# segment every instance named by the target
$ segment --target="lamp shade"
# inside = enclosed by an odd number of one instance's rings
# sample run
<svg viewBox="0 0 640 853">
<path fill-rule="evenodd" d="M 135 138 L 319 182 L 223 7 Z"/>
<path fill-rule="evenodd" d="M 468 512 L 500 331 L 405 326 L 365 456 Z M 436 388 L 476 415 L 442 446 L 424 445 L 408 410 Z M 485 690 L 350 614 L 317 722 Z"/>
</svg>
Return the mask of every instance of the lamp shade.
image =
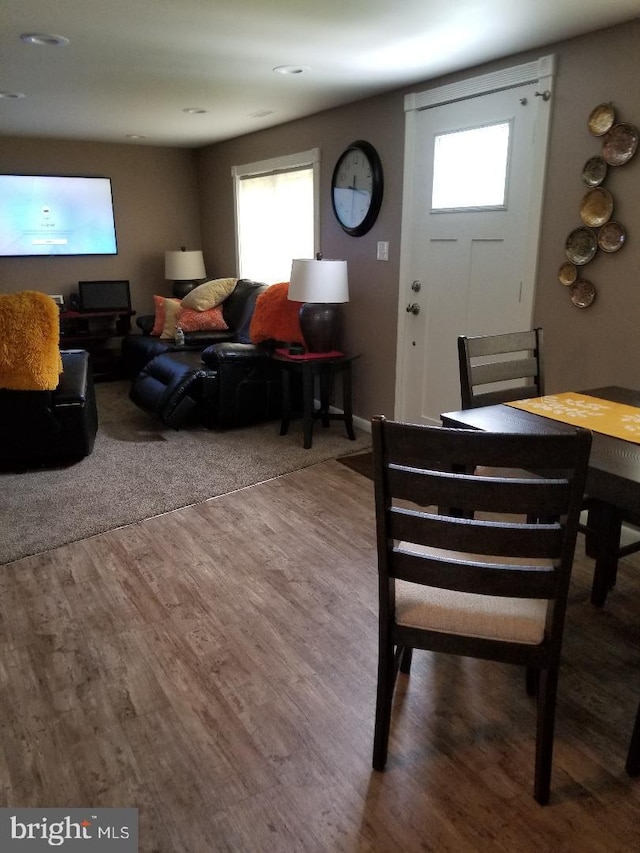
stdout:
<svg viewBox="0 0 640 853">
<path fill-rule="evenodd" d="M 292 266 L 288 294 L 288 299 L 293 301 L 317 303 L 344 303 L 349 301 L 347 264 L 346 260 L 328 260 L 296 259 L 292 261 Z"/>
<path fill-rule="evenodd" d="M 167 280 L 182 281 L 192 281 L 205 278 L 206 274 L 202 251 L 198 250 L 187 251 L 187 250 L 165 251 L 165 277 Z"/>
</svg>

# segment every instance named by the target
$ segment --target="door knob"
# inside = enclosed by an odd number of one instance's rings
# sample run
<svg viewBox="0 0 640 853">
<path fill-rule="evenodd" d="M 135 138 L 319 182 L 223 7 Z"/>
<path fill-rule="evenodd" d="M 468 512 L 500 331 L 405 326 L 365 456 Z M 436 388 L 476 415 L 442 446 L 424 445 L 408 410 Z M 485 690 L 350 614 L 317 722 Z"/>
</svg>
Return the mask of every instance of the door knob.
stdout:
<svg viewBox="0 0 640 853">
<path fill-rule="evenodd" d="M 420 306 L 417 303 L 413 302 L 415 303 L 410 303 L 406 308 L 407 313 L 411 313 L 415 315 L 419 314 L 420 310 Z"/>
</svg>

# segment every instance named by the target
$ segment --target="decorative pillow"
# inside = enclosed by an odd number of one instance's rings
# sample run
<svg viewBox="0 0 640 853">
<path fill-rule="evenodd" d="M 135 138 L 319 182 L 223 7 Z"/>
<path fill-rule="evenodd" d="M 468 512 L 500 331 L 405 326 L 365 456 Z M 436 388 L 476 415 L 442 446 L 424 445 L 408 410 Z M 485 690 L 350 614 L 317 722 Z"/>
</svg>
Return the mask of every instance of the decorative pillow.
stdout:
<svg viewBox="0 0 640 853">
<path fill-rule="evenodd" d="M 253 315 L 250 326 L 250 338 L 253 343 L 270 340 L 286 343 L 304 343 L 299 321 L 299 311 L 302 303 L 288 300 L 289 282 L 285 282 L 272 285 L 257 298 Z"/>
<path fill-rule="evenodd" d="M 153 336 L 161 336 L 164 328 L 166 316 L 166 302 L 180 302 L 180 300 L 170 299 L 160 296 L 154 295 L 154 301 L 155 311 L 154 324 L 150 334 Z"/>
<path fill-rule="evenodd" d="M 232 278 L 221 278 L 202 283 L 196 287 L 184 297 L 182 303 L 184 308 L 192 309 L 198 311 L 205 311 L 215 307 L 222 303 L 235 287 L 238 279 Z"/>
<path fill-rule="evenodd" d="M 189 332 L 219 330 L 227 330 L 228 326 L 223 318 L 222 307 L 220 305 L 204 311 L 199 311 L 182 307 L 176 324 L 181 327 L 184 332 Z"/>
<path fill-rule="evenodd" d="M 164 340 L 174 340 L 176 327 L 178 323 L 178 319 L 181 309 L 181 302 L 177 299 L 165 299 L 165 319 L 163 329 L 159 339 Z"/>
</svg>

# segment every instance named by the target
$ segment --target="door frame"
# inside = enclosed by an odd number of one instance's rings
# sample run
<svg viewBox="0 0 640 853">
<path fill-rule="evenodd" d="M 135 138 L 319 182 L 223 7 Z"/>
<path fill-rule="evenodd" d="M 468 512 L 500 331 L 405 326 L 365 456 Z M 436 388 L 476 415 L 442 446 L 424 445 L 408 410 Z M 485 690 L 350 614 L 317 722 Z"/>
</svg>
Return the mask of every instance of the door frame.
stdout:
<svg viewBox="0 0 640 853">
<path fill-rule="evenodd" d="M 424 91 L 406 95 L 404 100 L 405 132 L 404 166 L 398 299 L 398 308 L 394 418 L 398 420 L 406 418 L 407 402 L 405 391 L 407 366 L 405 360 L 408 319 L 405 304 L 408 299 L 410 256 L 412 236 L 411 213 L 413 209 L 415 186 L 412 170 L 407 165 L 413 163 L 413 154 L 416 141 L 416 116 L 423 110 L 537 82 L 536 96 L 547 100 L 551 97 L 556 69 L 556 57 L 551 53 L 531 62 Z M 529 219 L 530 223 L 526 269 L 530 270 L 531 285 L 534 305 L 542 206 L 546 179 L 546 167 L 551 110 L 542 110 L 538 112 L 537 141 L 534 154 L 535 180 L 530 192 Z"/>
</svg>

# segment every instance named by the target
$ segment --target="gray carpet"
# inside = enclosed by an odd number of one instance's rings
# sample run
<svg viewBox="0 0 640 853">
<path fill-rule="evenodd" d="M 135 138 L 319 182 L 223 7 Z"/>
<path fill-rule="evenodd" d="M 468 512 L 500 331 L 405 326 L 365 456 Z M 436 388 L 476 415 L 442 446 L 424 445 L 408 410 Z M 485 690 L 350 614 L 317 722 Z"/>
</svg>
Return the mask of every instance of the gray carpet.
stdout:
<svg viewBox="0 0 640 853">
<path fill-rule="evenodd" d="M 93 455 L 70 467 L 13 474 L 0 474 L 0 563 L 4 563 L 213 497 L 332 458 L 366 449 L 371 443 L 370 435 L 356 429 L 356 441 L 348 440 L 343 424 L 334 421 L 328 430 L 316 423 L 312 449 L 302 449 L 302 421 L 292 421 L 288 436 L 279 436 L 279 421 L 230 430 L 207 430 L 196 425 L 176 432 L 165 427 L 128 401 L 128 382 L 97 384 L 99 428 Z"/>
</svg>

